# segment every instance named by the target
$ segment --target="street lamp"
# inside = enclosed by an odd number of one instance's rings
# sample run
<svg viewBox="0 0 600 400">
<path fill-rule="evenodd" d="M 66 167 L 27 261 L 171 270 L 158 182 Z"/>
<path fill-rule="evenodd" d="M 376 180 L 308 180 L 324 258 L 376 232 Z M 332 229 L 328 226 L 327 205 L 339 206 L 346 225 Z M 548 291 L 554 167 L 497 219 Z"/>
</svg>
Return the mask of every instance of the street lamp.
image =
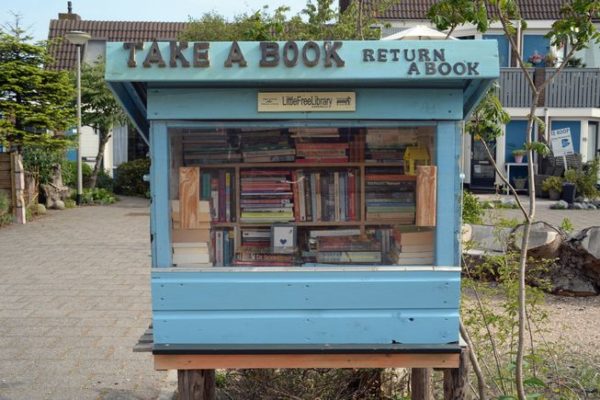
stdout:
<svg viewBox="0 0 600 400">
<path fill-rule="evenodd" d="M 78 137 L 77 156 L 77 195 L 76 200 L 77 206 L 81 204 L 83 191 L 82 174 L 81 140 L 81 47 L 85 45 L 91 37 L 88 33 L 81 31 L 71 31 L 64 35 L 68 41 L 76 46 L 77 50 L 77 133 Z"/>
</svg>

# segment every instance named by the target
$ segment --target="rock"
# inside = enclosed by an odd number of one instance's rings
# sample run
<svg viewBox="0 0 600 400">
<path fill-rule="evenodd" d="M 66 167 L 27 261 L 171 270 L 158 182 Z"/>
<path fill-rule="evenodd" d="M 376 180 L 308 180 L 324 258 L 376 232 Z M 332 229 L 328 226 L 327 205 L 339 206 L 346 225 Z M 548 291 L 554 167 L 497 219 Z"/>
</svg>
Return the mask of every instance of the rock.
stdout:
<svg viewBox="0 0 600 400">
<path fill-rule="evenodd" d="M 470 224 L 463 224 L 462 229 L 462 243 L 465 243 L 470 241 L 472 237 L 472 228 Z"/>
<path fill-rule="evenodd" d="M 46 200 L 45 208 L 52 209 L 64 209 L 64 200 L 69 197 L 70 189 L 62 183 L 61 165 L 57 164 L 53 166 L 50 182 L 47 184 L 41 184 L 40 186 Z M 62 204 L 62 208 L 59 208 L 60 204 L 56 204 L 60 201 Z"/>
<path fill-rule="evenodd" d="M 64 210 L 65 208 L 65 203 L 61 200 L 57 200 L 55 203 L 55 208 L 59 210 Z"/>
<path fill-rule="evenodd" d="M 549 224 L 542 222 L 534 222 L 531 226 L 527 251 L 528 249 L 528 256 L 543 259 L 554 259 L 558 257 L 561 244 L 564 240 L 564 236 L 563 232 Z M 521 250 L 522 241 L 525 225 L 519 225 L 512 231 L 511 236 L 513 239 L 513 245 L 517 250 Z"/>
<path fill-rule="evenodd" d="M 572 209 L 581 210 L 585 209 L 582 203 L 578 202 L 574 202 L 571 206 Z"/>
<path fill-rule="evenodd" d="M 556 294 L 566 296 L 581 297 L 596 296 L 598 292 L 593 284 L 588 280 L 580 276 L 575 275 L 571 276 L 559 275 L 552 279 L 553 291 Z"/>
<path fill-rule="evenodd" d="M 552 209 L 567 209 L 569 208 L 569 204 L 565 201 L 563 200 L 561 200 L 551 206 Z"/>
<path fill-rule="evenodd" d="M 514 208 L 516 208 L 517 207 L 517 203 L 515 199 L 511 198 L 505 199 L 504 198 L 501 200 L 501 204 L 507 207 Z"/>
<path fill-rule="evenodd" d="M 585 198 L 581 196 L 579 196 L 575 198 L 574 201 L 578 203 L 582 203 L 585 202 Z"/>
<path fill-rule="evenodd" d="M 592 210 L 597 210 L 598 208 L 597 206 L 591 203 L 589 203 L 588 208 Z"/>
<path fill-rule="evenodd" d="M 471 225 L 471 236 L 470 245 L 465 254 L 479 255 L 486 254 L 503 254 L 507 251 L 508 237 L 510 233 L 510 228 L 501 228 L 491 225 Z"/>
<path fill-rule="evenodd" d="M 43 204 L 39 203 L 37 203 L 35 207 L 36 207 L 35 212 L 39 215 L 43 215 L 47 213 L 47 209 L 46 208 Z"/>
</svg>

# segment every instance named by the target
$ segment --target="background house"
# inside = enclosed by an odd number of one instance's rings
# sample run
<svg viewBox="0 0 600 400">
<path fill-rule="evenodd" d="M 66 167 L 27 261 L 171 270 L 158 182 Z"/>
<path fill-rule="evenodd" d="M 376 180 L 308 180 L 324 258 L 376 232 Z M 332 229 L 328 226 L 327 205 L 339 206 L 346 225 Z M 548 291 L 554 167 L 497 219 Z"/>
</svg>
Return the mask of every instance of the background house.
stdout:
<svg viewBox="0 0 600 400">
<path fill-rule="evenodd" d="M 131 41 L 176 40 L 179 33 L 185 29 L 187 23 L 179 22 L 106 21 L 83 20 L 79 15 L 72 12 L 69 5 L 68 13 L 58 13 L 58 19 L 50 20 L 48 40 L 57 40 L 57 44 L 52 46 L 50 50 L 55 62 L 52 68 L 59 69 L 74 69 L 76 65 L 76 47 L 63 38 L 68 31 L 85 31 L 91 35 L 91 39 L 83 49 L 83 62 L 92 63 L 105 56 L 106 43 L 113 41 Z M 104 169 L 112 176 L 114 169 L 124 162 L 146 156 L 149 147 L 146 139 L 127 126 L 118 126 L 113 130 L 111 140 L 107 143 L 104 158 Z M 95 161 L 98 149 L 98 136 L 91 127 L 82 127 L 82 145 L 81 152 L 83 159 L 92 166 Z M 75 151 L 70 151 L 69 158 L 75 160 Z"/>
<path fill-rule="evenodd" d="M 574 151 L 580 155 L 583 162 L 600 156 L 600 44 L 590 44 L 589 48 L 575 55 L 582 61 L 578 67 L 567 69 L 546 89 L 537 115 L 546 122 L 545 134 L 547 138 L 551 130 L 569 128 L 572 136 Z M 478 33 L 474 26 L 460 26 L 453 32 L 453 36 L 460 39 L 485 39 L 498 41 L 501 65 L 500 94 L 503 105 L 512 117 L 512 121 L 505 126 L 505 135 L 499 138 L 495 148 L 497 163 L 504 168 L 505 164 L 513 161 L 512 151 L 523 146 L 526 127 L 526 117 L 529 112 L 529 91 L 525 80 L 514 59 L 509 42 L 504 36 L 500 24 L 492 24 L 486 35 Z M 555 20 L 560 19 L 560 9 L 565 0 L 519 0 L 522 18 L 527 22 L 527 29 L 519 32 L 516 40 L 526 62 L 541 60 L 537 65 L 532 65 L 530 73 L 541 77 L 552 72 L 551 65 L 545 61 L 553 57 L 560 60 L 568 49 L 559 49 L 550 47 L 550 39 L 545 37 Z M 377 17 L 390 26 L 382 26 L 382 37 L 419 25 L 433 26 L 427 17 L 428 10 L 437 1 L 433 0 L 400 1 Z M 492 189 L 499 182 L 479 143 L 466 135 L 464 147 L 465 152 L 464 167 L 467 182 L 471 187 Z M 524 175 L 524 169 L 513 168 L 513 176 Z M 339 5 L 342 10 L 349 5 L 350 0 L 340 0 Z M 378 0 L 364 0 L 367 7 Z"/>
</svg>

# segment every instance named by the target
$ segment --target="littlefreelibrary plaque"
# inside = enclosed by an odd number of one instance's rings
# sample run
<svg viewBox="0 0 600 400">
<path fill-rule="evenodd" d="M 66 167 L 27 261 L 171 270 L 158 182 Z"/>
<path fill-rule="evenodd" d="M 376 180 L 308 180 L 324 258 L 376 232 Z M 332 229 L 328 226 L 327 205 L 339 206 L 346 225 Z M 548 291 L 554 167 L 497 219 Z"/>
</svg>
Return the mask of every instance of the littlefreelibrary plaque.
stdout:
<svg viewBox="0 0 600 400">
<path fill-rule="evenodd" d="M 356 110 L 356 97 L 354 92 L 258 92 L 258 112 L 352 112 Z"/>
</svg>

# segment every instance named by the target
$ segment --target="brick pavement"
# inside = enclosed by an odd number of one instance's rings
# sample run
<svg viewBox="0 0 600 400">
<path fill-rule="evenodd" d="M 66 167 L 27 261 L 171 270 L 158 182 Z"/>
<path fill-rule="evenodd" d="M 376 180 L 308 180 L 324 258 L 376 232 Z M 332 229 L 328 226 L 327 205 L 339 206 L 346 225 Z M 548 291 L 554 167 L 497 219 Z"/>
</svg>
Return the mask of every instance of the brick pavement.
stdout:
<svg viewBox="0 0 600 400">
<path fill-rule="evenodd" d="M 55 211 L 29 224 L 0 229 L 0 400 L 73 399 L 155 399 L 166 374 L 154 372 L 149 353 L 133 353 L 132 348 L 149 323 L 151 316 L 149 281 L 150 263 L 148 202 L 142 199 L 126 198 L 114 205 Z"/>
<path fill-rule="evenodd" d="M 600 210 L 554 210 L 549 207 L 557 202 L 546 199 L 537 199 L 536 206 L 536 221 L 543 221 L 556 226 L 560 226 L 564 218 L 568 218 L 571 222 L 574 228 L 573 233 L 591 226 L 600 226 Z M 521 211 L 517 209 L 496 209 L 492 210 L 485 210 L 485 214 L 484 218 L 486 223 L 492 224 L 500 218 L 515 218 L 520 221 L 524 220 Z M 494 200 L 504 198 L 508 198 L 504 195 L 476 195 L 481 200 Z M 520 196 L 521 201 L 528 207 L 529 202 L 527 196 Z"/>
</svg>

